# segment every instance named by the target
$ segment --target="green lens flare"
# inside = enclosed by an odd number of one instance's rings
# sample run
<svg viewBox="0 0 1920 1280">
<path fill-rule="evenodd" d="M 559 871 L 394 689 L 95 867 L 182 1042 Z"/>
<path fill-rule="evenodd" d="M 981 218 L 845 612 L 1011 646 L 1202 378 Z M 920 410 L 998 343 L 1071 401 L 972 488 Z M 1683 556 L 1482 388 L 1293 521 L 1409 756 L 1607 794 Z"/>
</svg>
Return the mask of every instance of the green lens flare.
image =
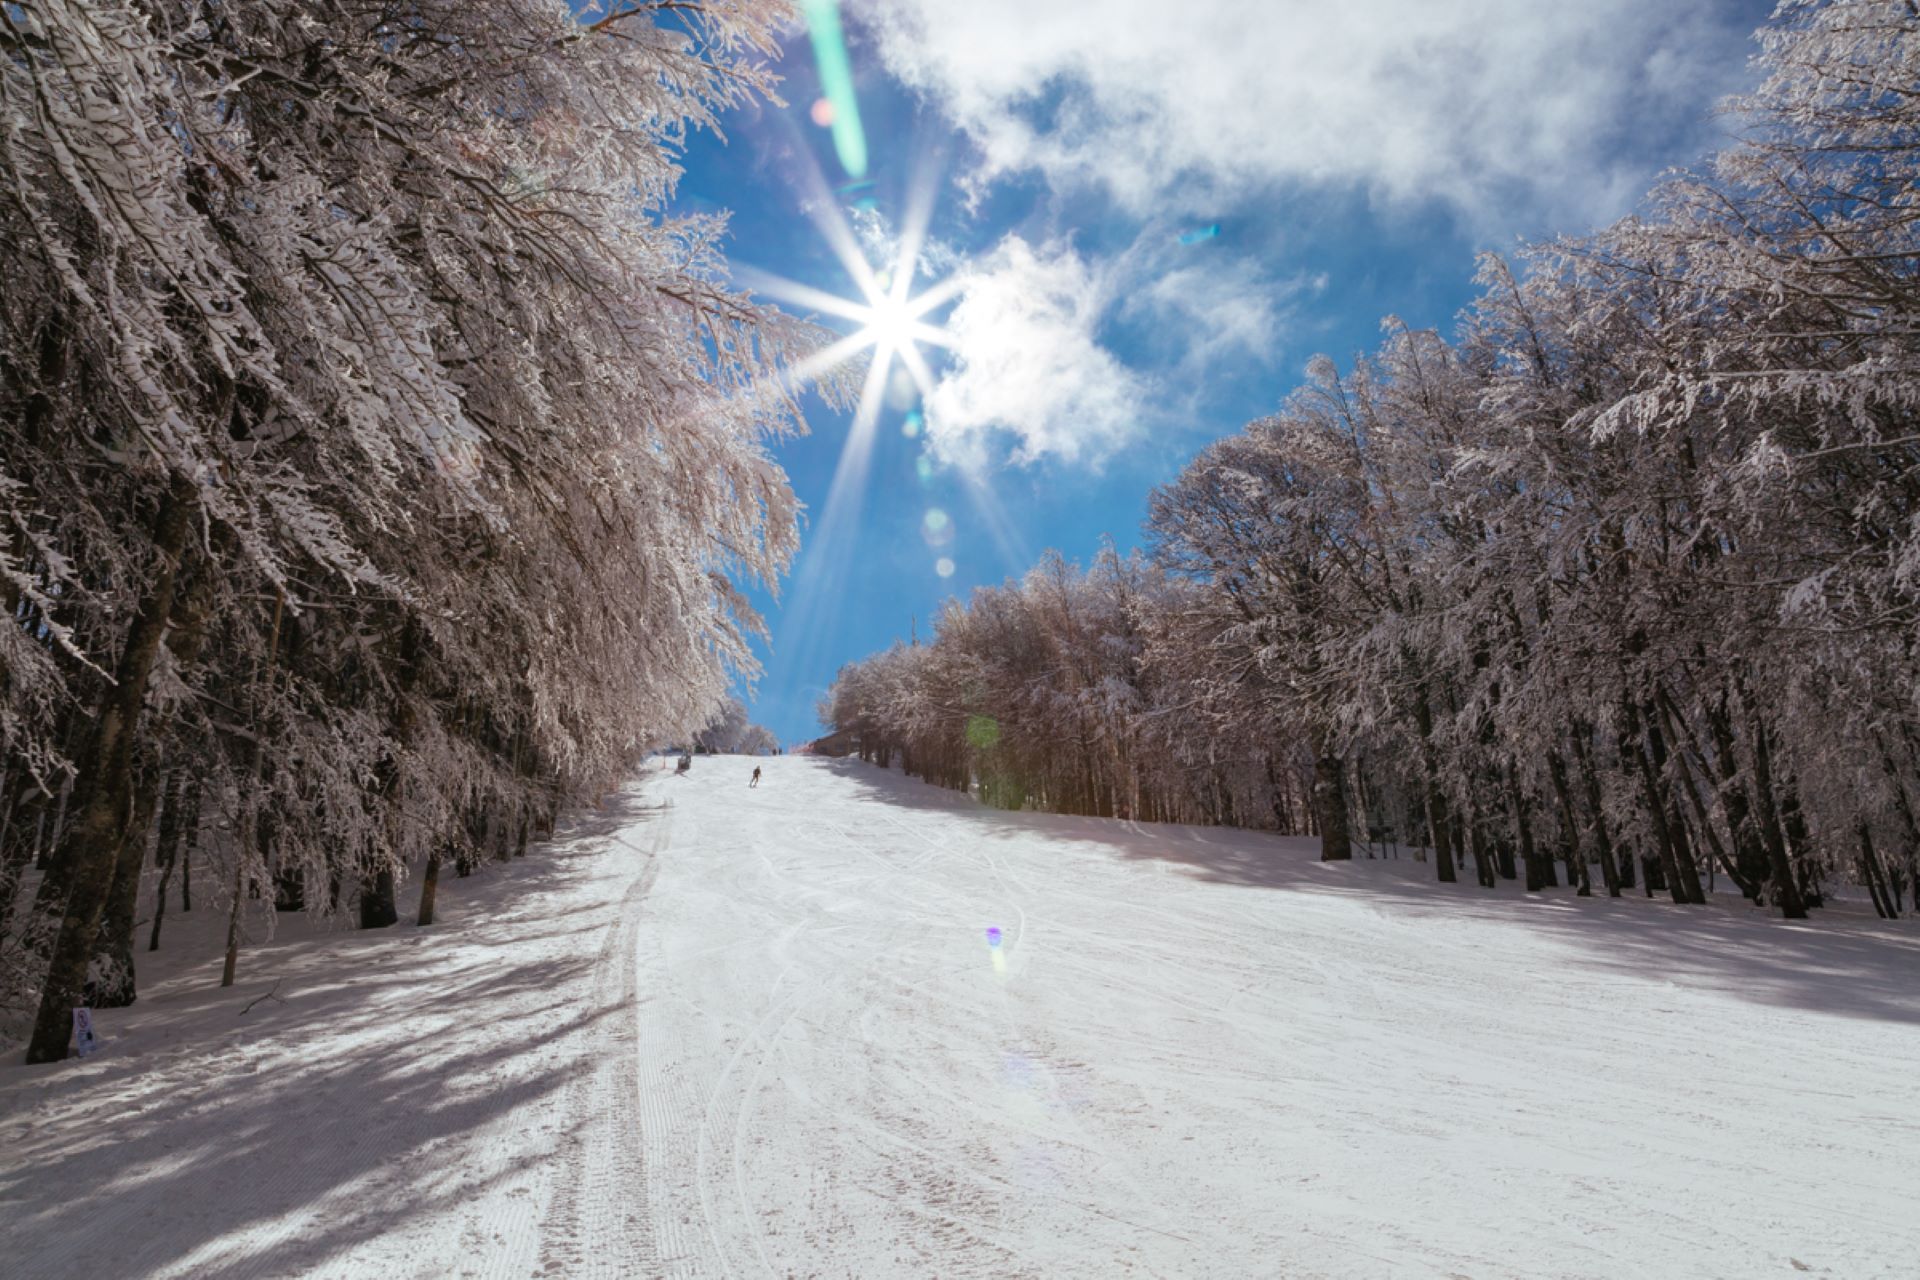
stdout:
<svg viewBox="0 0 1920 1280">
<path fill-rule="evenodd" d="M 868 164 L 867 147 L 859 116 L 851 71 L 836 0 L 802 0 L 801 8 L 805 16 L 824 95 L 832 108 L 831 132 L 837 156 L 848 175 L 855 179 L 864 178 Z"/>
</svg>

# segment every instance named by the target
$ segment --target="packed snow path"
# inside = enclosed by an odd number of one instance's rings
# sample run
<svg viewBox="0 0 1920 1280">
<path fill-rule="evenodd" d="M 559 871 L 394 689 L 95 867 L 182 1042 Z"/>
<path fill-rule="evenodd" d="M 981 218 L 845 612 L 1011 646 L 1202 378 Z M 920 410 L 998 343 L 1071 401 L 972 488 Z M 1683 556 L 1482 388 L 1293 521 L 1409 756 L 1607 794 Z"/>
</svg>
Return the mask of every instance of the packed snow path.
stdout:
<svg viewBox="0 0 1920 1280">
<path fill-rule="evenodd" d="M 212 988 L 217 963 L 170 979 L 132 1011 L 104 1016 L 108 1049 L 85 1064 L 8 1070 L 0 1084 L 0 1258 L 8 1275 L 1321 1276 L 1911 1276 L 1920 1243 L 1911 1197 L 1920 1175 L 1912 1070 L 1920 1058 L 1920 935 L 1835 912 L 1804 928 L 1744 912 L 1437 887 L 1412 860 L 1318 865 L 1307 843 L 1215 830 L 1003 813 L 857 762 L 776 758 L 751 790 L 749 759 L 700 757 L 686 778 L 660 772 L 563 841 L 490 881 L 450 881 L 448 925 L 259 947 L 237 992 Z M 283 1003 L 234 1011 L 278 977 Z"/>
</svg>

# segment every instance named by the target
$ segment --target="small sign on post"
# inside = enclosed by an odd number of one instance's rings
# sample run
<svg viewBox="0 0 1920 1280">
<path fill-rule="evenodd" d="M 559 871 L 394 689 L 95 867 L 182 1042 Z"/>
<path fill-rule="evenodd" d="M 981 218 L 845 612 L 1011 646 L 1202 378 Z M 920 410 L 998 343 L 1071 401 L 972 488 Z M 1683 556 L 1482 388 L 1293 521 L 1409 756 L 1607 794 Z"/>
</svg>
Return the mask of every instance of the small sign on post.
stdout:
<svg viewBox="0 0 1920 1280">
<path fill-rule="evenodd" d="M 87 1056 L 98 1047 L 91 1020 L 91 1013 L 89 1009 L 76 1007 L 73 1011 L 74 1032 L 76 1047 L 76 1056 L 83 1058 Z"/>
</svg>

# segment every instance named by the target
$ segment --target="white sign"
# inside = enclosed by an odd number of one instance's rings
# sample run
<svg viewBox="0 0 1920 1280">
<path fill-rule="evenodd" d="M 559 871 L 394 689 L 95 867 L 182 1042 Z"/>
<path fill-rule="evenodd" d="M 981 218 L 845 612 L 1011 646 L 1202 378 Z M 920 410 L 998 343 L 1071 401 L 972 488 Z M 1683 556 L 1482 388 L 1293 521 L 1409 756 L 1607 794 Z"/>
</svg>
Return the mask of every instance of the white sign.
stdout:
<svg viewBox="0 0 1920 1280">
<path fill-rule="evenodd" d="M 84 1058 L 97 1048 L 97 1044 L 91 1020 L 90 1010 L 86 1008 L 74 1008 L 73 1013 L 74 1029 L 77 1056 Z"/>
</svg>

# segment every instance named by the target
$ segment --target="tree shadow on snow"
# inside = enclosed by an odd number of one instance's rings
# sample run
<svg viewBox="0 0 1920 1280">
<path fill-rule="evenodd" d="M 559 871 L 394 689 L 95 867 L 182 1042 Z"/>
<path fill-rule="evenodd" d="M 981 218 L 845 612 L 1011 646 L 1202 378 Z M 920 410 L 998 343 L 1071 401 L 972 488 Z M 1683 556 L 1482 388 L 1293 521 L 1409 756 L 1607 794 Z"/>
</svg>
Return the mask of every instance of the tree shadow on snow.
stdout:
<svg viewBox="0 0 1920 1280">
<path fill-rule="evenodd" d="M 463 1135 L 531 1109 L 591 1073 L 609 1035 L 605 1019 L 626 1009 L 556 998 L 525 1001 L 500 1020 L 520 1024 L 485 1048 L 462 1051 L 459 1016 L 483 995 L 495 1010 L 504 996 L 574 990 L 594 964 L 592 951 L 514 960 L 494 943 L 617 928 L 620 903 L 567 899 L 590 873 L 590 860 L 659 810 L 627 792 L 578 818 L 528 857 L 440 887 L 494 939 L 410 926 L 264 944 L 245 954 L 241 985 L 221 991 L 207 966 L 156 999 L 154 1031 L 113 1038 L 93 1060 L 6 1082 L 0 1131 L 9 1156 L 0 1169 L 0 1255 L 9 1274 L 128 1278 L 189 1265 L 197 1278 L 326 1273 L 352 1252 L 412 1225 L 461 1211 L 519 1167 L 481 1175 L 449 1159 Z M 518 1147 L 563 1149 L 578 1139 L 556 1107 L 548 1131 L 520 1137 Z M 388 1256 L 373 1271 L 457 1270 L 461 1259 Z M 277 980 L 280 1000 L 238 1012 Z M 482 1223 L 489 1246 L 496 1223 Z"/>
<path fill-rule="evenodd" d="M 1789 922 L 1749 905 L 1735 894 L 1718 894 L 1705 906 L 1681 906 L 1638 889 L 1611 900 L 1597 884 L 1594 897 L 1578 898 L 1570 886 L 1529 894 L 1510 880 L 1489 891 L 1471 882 L 1470 868 L 1456 884 L 1439 883 L 1433 862 L 1404 856 L 1322 864 L 1317 841 L 1232 828 L 1186 826 L 991 809 L 962 794 L 853 760 L 830 760 L 827 766 L 865 798 L 902 811 L 936 811 L 961 820 L 980 838 L 1065 843 L 1127 863 L 1163 863 L 1204 884 L 1339 896 L 1387 907 L 1412 919 L 1472 919 L 1540 931 L 1585 953 L 1586 963 L 1598 969 L 1654 980 L 1687 976 L 1754 1002 L 1853 1017 L 1920 1024 L 1920 926 L 1912 916 L 1896 922 L 1879 921 L 1863 903 L 1845 901 L 1817 910 L 1809 921 Z M 1275 907 L 1275 925 L 1284 924 L 1284 907 Z"/>
</svg>

